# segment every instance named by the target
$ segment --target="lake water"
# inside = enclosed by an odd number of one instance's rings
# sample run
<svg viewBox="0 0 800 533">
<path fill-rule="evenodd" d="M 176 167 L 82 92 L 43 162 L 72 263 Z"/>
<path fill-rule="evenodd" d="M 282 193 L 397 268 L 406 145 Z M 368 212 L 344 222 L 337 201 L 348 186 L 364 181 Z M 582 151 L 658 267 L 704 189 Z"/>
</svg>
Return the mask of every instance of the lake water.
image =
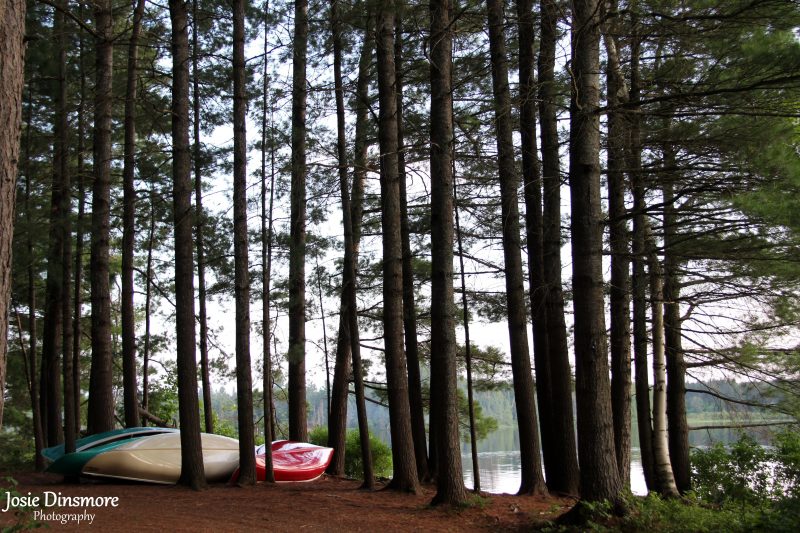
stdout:
<svg viewBox="0 0 800 533">
<path fill-rule="evenodd" d="M 481 490 L 490 493 L 516 493 L 520 485 L 520 451 L 510 451 L 478 452 L 481 484 Z M 639 449 L 635 447 L 632 451 L 631 476 L 631 489 L 634 494 L 643 495 L 647 494 L 640 458 Z M 468 488 L 472 488 L 474 483 L 473 478 L 473 472 L 471 454 L 462 452 L 462 465 L 465 483 Z"/>
<path fill-rule="evenodd" d="M 519 440 L 517 428 L 499 428 L 478 443 L 478 456 L 481 484 L 481 490 L 490 493 L 516 493 L 520 485 L 520 463 Z M 647 490 L 641 463 L 641 457 L 637 439 L 633 442 L 631 462 L 631 489 L 634 494 L 647 495 Z M 462 443 L 462 467 L 466 486 L 472 488 L 474 483 L 470 447 L 468 443 Z"/>
<path fill-rule="evenodd" d="M 520 485 L 520 459 L 518 429 L 514 428 L 500 428 L 478 443 L 478 454 L 481 483 L 481 490 L 490 493 L 516 493 Z M 630 485 L 632 493 L 646 496 L 647 492 L 641 461 L 638 437 L 638 429 L 634 419 L 631 430 L 632 444 Z M 706 447 L 716 442 L 731 443 L 738 439 L 741 431 L 730 429 L 711 429 L 713 430 L 693 431 L 689 433 L 689 447 Z M 469 443 L 462 443 L 462 465 L 465 483 L 468 488 L 473 488 L 473 471 Z M 769 428 L 749 429 L 747 433 L 763 445 L 769 443 Z"/>
</svg>

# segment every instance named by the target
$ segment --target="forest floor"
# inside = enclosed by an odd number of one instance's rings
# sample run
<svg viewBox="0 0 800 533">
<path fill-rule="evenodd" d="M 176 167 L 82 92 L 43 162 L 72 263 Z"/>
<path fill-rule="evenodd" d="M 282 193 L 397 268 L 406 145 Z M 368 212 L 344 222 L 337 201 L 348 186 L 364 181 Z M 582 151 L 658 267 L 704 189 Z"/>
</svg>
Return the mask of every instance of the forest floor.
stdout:
<svg viewBox="0 0 800 533">
<path fill-rule="evenodd" d="M 575 501 L 570 499 L 484 494 L 479 498 L 471 496 L 469 505 L 462 508 L 429 505 L 436 489 L 426 485 L 417 496 L 386 490 L 364 491 L 358 481 L 326 477 L 311 483 L 263 484 L 248 489 L 218 484 L 198 493 L 183 487 L 131 483 L 85 482 L 78 484 L 65 484 L 62 477 L 50 474 L 16 473 L 16 492 L 23 496 L 40 496 L 40 502 L 59 493 L 69 497 L 118 497 L 118 507 L 43 507 L 37 523 L 56 531 L 242 531 L 365 531 L 385 533 L 397 531 L 529 531 L 545 525 L 569 509 Z M 0 491 L 0 529 L 4 530 L 18 521 L 12 510 L 5 512 L 8 497 Z M 36 527 L 32 510 L 20 520 L 25 526 Z M 0 474 L 0 487 L 9 488 L 9 482 L 2 482 L 4 475 Z"/>
</svg>

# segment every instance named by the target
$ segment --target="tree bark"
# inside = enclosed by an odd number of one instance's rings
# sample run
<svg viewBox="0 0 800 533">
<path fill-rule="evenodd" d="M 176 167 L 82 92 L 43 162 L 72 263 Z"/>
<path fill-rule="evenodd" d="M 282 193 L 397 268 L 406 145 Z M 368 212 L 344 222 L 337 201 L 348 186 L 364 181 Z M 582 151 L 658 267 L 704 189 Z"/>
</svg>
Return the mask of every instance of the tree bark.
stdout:
<svg viewBox="0 0 800 533">
<path fill-rule="evenodd" d="M 192 92 L 193 122 L 193 160 L 196 216 L 195 233 L 197 261 L 198 289 L 198 318 L 200 330 L 199 344 L 205 433 L 213 433 L 214 428 L 208 351 L 208 327 L 205 270 L 204 214 L 202 200 L 202 175 L 203 167 L 201 158 L 200 119 L 199 54 L 200 50 L 198 35 L 198 0 L 193 0 L 192 47 L 192 80 L 193 88 Z"/>
<path fill-rule="evenodd" d="M 434 0 L 430 3 L 431 31 L 430 79 L 431 83 L 430 133 L 431 145 L 430 157 L 431 179 L 431 280 L 431 423 L 436 425 L 437 491 L 432 504 L 463 505 L 467 496 L 463 481 L 458 420 L 457 372 L 453 280 L 454 209 L 453 190 L 453 147 L 454 141 L 452 99 L 452 4 L 450 0 Z"/>
<path fill-rule="evenodd" d="M 650 235 L 647 245 L 650 249 L 648 255 L 648 266 L 649 270 L 652 326 L 653 378 L 654 378 L 652 415 L 653 419 L 653 452 L 656 489 L 663 497 L 675 497 L 679 496 L 673 475 L 669 452 L 667 429 L 667 417 L 666 364 L 664 343 L 663 278 L 662 271 L 655 248 L 655 243 Z"/>
<path fill-rule="evenodd" d="M 28 377 L 28 386 L 31 402 L 32 421 L 35 453 L 34 462 L 36 471 L 43 471 L 45 467 L 45 461 L 41 453 L 44 445 L 37 375 L 38 342 L 36 286 L 35 282 L 37 278 L 35 261 L 29 261 L 27 269 L 28 328 L 29 340 L 29 347 L 26 359 L 26 370 Z M 30 86 L 28 86 L 28 92 L 25 117 L 26 133 L 24 144 L 24 165 L 25 187 L 24 205 L 26 225 L 26 246 L 28 257 L 33 258 L 33 237 L 34 229 L 31 210 L 31 179 L 32 175 L 30 149 L 31 144 L 32 98 Z M 1 386 L 0 388 L 0 394 L 4 394 Z"/>
<path fill-rule="evenodd" d="M 547 492 L 542 471 L 536 410 L 534 385 L 531 370 L 527 333 L 527 322 L 522 268 L 518 203 L 519 178 L 515 168 L 511 116 L 511 99 L 508 81 L 508 64 L 503 26 L 504 22 L 503 5 L 500 0 L 487 0 L 488 19 L 498 155 L 498 165 L 501 194 L 503 225 L 503 244 L 505 264 L 506 298 L 512 369 L 519 431 L 521 460 L 521 485 L 518 494 L 541 494 Z"/>
<path fill-rule="evenodd" d="M 12 270 L 11 266 L 16 190 L 17 167 L 19 155 L 19 143 L 21 127 L 22 90 L 24 82 L 25 26 L 26 2 L 19 0 L 8 0 L 0 5 L 0 122 L 3 126 L 0 130 L 0 429 L 3 421 L 9 309 Z"/>
<path fill-rule="evenodd" d="M 581 469 L 581 498 L 587 501 L 620 501 L 621 486 L 615 453 L 603 291 L 601 203 L 600 199 L 599 132 L 599 17 L 597 0 L 574 0 L 573 5 L 572 46 L 572 90 L 570 110 L 570 169 L 569 176 L 572 212 L 571 221 L 575 326 L 575 351 L 578 448 Z"/>
<path fill-rule="evenodd" d="M 647 350 L 646 299 L 645 254 L 645 244 L 644 227 L 646 218 L 645 207 L 645 195 L 642 171 L 639 109 L 639 66 L 640 44 L 638 36 L 634 35 L 631 41 L 631 77 L 630 100 L 632 105 L 628 143 L 628 160 L 627 164 L 633 200 L 632 277 L 633 341 L 633 350 L 635 369 L 634 379 L 639 441 L 644 477 L 648 490 L 655 490 L 655 480 L 653 460 L 652 433 L 649 388 L 649 370 Z"/>
<path fill-rule="evenodd" d="M 685 378 L 686 368 L 683 354 L 681 325 L 679 265 L 675 248 L 677 239 L 678 225 L 673 184 L 668 181 L 663 186 L 664 208 L 664 316 L 667 386 L 667 413 L 669 444 L 669 454 L 676 486 L 682 495 L 691 489 L 690 463 L 688 435 L 689 430 L 686 415 L 685 397 L 686 391 Z"/>
<path fill-rule="evenodd" d="M 293 46 L 292 115 L 292 139 L 290 239 L 289 276 L 289 344 L 288 357 L 289 439 L 307 442 L 306 384 L 305 379 L 305 266 L 306 244 L 306 102 L 307 98 L 306 73 L 308 31 L 308 0 L 298 0 L 295 4 L 295 20 Z"/>
<path fill-rule="evenodd" d="M 121 301 L 122 352 L 124 413 L 126 427 L 136 427 L 140 425 L 137 394 L 135 316 L 134 301 L 134 261 L 136 193 L 134 179 L 135 170 L 136 130 L 135 118 L 137 91 L 137 78 L 138 44 L 145 4 L 144 0 L 137 0 L 133 15 L 133 24 L 128 46 L 124 135 L 123 192 L 122 284 Z"/>
<path fill-rule="evenodd" d="M 266 179 L 267 171 L 266 153 L 267 139 L 267 111 L 269 104 L 269 23 L 269 2 L 266 0 L 264 6 L 264 53 L 262 94 L 261 138 L 261 218 L 262 274 L 262 360 L 263 416 L 265 451 L 265 482 L 275 483 L 270 442 L 274 440 L 274 429 L 272 425 L 272 358 L 270 346 L 271 329 L 270 310 L 271 305 L 270 292 L 272 257 L 272 226 L 275 178 L 275 152 L 274 137 L 269 140 L 272 165 L 270 175 L 269 207 L 267 207 Z"/>
<path fill-rule="evenodd" d="M 85 192 L 85 168 L 84 163 L 86 122 L 85 117 L 85 104 L 87 97 L 84 40 L 84 31 L 81 27 L 79 34 L 79 47 L 80 93 L 77 113 L 78 117 L 77 168 L 76 174 L 77 178 L 78 212 L 76 222 L 76 234 L 75 251 L 73 312 L 72 323 L 73 334 L 72 339 L 72 380 L 74 384 L 73 401 L 75 415 L 75 428 L 76 434 L 80 432 L 81 422 L 81 405 L 82 397 L 80 387 L 80 358 L 82 343 L 83 275 L 84 267 L 84 237 L 86 197 Z M 84 8 L 82 3 L 79 7 L 79 16 L 83 18 Z"/>
<path fill-rule="evenodd" d="M 60 231 L 62 235 L 61 263 L 62 267 L 60 312 L 62 325 L 59 352 L 62 363 L 63 395 L 62 400 L 64 417 L 62 430 L 64 437 L 65 453 L 75 452 L 76 428 L 76 410 L 73 402 L 74 392 L 79 383 L 73 380 L 72 359 L 71 355 L 72 343 L 72 309 L 71 294 L 72 254 L 71 231 L 72 200 L 71 179 L 69 171 L 69 146 L 67 102 L 67 43 L 66 24 L 62 23 L 62 30 L 57 37 L 60 57 L 59 64 L 59 96 L 56 102 L 60 110 L 57 114 L 58 128 L 57 142 L 60 155 L 59 159 L 61 187 L 62 192 L 59 209 L 61 217 Z M 68 481 L 77 482 L 77 478 L 72 477 Z M 66 9 L 67 4 L 65 1 L 62 6 Z"/>
<path fill-rule="evenodd" d="M 626 136 L 628 126 L 625 114 L 621 108 L 629 99 L 621 69 L 614 22 L 604 24 L 603 34 L 607 59 L 607 69 L 608 105 L 613 109 L 608 116 L 607 165 L 607 177 L 609 201 L 609 237 L 611 253 L 610 321 L 611 386 L 615 449 L 620 479 L 625 487 L 630 485 L 631 439 L 631 415 L 630 411 L 631 377 L 630 313 L 629 236 L 625 203 L 625 181 L 624 177 Z M 607 16 L 612 22 L 618 17 L 616 2 L 612 2 L 608 10 Z"/>
<path fill-rule="evenodd" d="M 402 13 L 398 13 L 396 20 L 394 51 L 395 55 L 397 102 L 399 186 L 400 190 L 400 218 L 402 245 L 403 291 L 403 316 L 406 356 L 409 387 L 409 404 L 411 412 L 412 435 L 418 475 L 420 481 L 429 477 L 428 459 L 419 358 L 413 265 L 410 241 L 409 219 L 406 192 L 407 188 L 404 137 L 403 98 L 403 40 L 403 32 Z M 397 2 L 398 9 L 402 9 L 402 3 Z"/>
<path fill-rule="evenodd" d="M 407 365 L 403 347 L 402 244 L 400 222 L 400 207 L 396 78 L 394 56 L 394 32 L 395 14 L 393 5 L 381 5 L 378 12 L 376 30 L 379 100 L 379 117 L 380 171 L 383 244 L 383 317 L 387 386 L 388 393 L 394 475 L 389 487 L 399 490 L 416 493 L 419 487 L 413 443 L 408 395 Z"/>
<path fill-rule="evenodd" d="M 143 348 L 142 381 L 142 407 L 145 412 L 149 407 L 149 367 L 151 348 L 151 322 L 153 270 L 153 252 L 155 232 L 155 208 L 153 204 L 154 198 L 154 194 L 151 184 L 150 197 L 150 204 L 149 223 L 146 267 L 144 317 L 145 324 Z"/>
<path fill-rule="evenodd" d="M 516 4 L 519 30 L 519 87 L 520 131 L 522 151 L 522 175 L 524 186 L 526 233 L 528 256 L 528 276 L 531 311 L 537 399 L 544 468 L 548 479 L 558 477 L 558 466 L 555 456 L 561 454 L 562 450 L 554 447 L 553 432 L 553 419 L 555 415 L 552 405 L 551 374 L 548 351 L 543 256 L 542 184 L 536 133 L 536 113 L 534 67 L 534 43 L 533 0 L 518 0 Z"/>
<path fill-rule="evenodd" d="M 193 213 L 190 200 L 192 190 L 189 133 L 189 66 L 188 17 L 186 1 L 181 0 L 170 0 L 169 7 L 172 26 L 173 83 L 172 92 L 173 195 L 175 251 L 176 344 L 182 469 L 179 483 L 197 490 L 206 488 L 200 431 L 199 406 L 197 391 L 197 366 L 195 356 L 195 322 L 194 305 L 192 231 L 193 227 Z"/>
<path fill-rule="evenodd" d="M 111 0 L 98 0 L 93 7 L 97 34 L 96 45 L 96 70 L 93 151 L 94 182 L 92 196 L 91 258 L 90 263 L 91 293 L 91 337 L 92 351 L 87 428 L 90 434 L 113 430 L 114 422 L 113 374 L 111 335 L 111 306 L 109 282 L 110 190 L 112 147 L 111 128 L 112 124 L 113 24 Z"/>
<path fill-rule="evenodd" d="M 254 485 L 256 481 L 256 469 L 254 449 L 254 432 L 251 363 L 249 338 L 250 334 L 250 292 L 247 221 L 247 158 L 246 117 L 247 107 L 245 57 L 244 52 L 245 30 L 245 0 L 233 0 L 233 116 L 234 138 L 234 174 L 233 178 L 235 301 L 236 326 L 235 335 L 237 402 L 240 466 L 238 485 Z"/>
<path fill-rule="evenodd" d="M 554 73 L 557 43 L 559 38 L 558 25 L 559 10 L 554 0 L 541 0 L 541 27 L 540 50 L 538 60 L 539 106 L 542 142 L 543 222 L 543 272 L 546 291 L 545 297 L 552 412 L 559 414 L 552 419 L 552 430 L 553 448 L 559 452 L 550 457 L 553 464 L 547 472 L 547 487 L 554 492 L 578 496 L 579 472 L 576 446 L 572 394 L 572 371 L 569 363 L 564 301 L 561 273 L 561 176 L 557 114 L 557 101 L 558 95 Z"/>
<path fill-rule="evenodd" d="M 462 237 L 458 209 L 457 176 L 454 170 L 453 175 L 453 199 L 456 237 L 458 250 L 462 299 L 462 314 L 465 342 L 465 363 L 467 379 L 467 392 L 470 438 L 470 444 L 473 478 L 473 492 L 477 494 L 481 493 L 481 481 L 477 445 L 478 441 L 475 420 L 475 415 L 473 391 L 472 362 L 469 322 L 469 311 L 466 284 L 466 278 L 464 264 L 464 255 Z"/>
<path fill-rule="evenodd" d="M 350 337 L 348 316 L 352 313 L 357 319 L 357 309 L 349 310 L 347 302 L 348 297 L 343 287 L 340 306 L 340 319 L 332 387 L 331 412 L 328 423 L 328 445 L 334 449 L 334 455 L 327 472 L 333 475 L 344 475 L 344 454 L 346 435 L 348 383 L 352 370 L 350 345 L 353 343 Z M 363 191 L 366 172 L 368 140 L 367 140 L 369 101 L 369 71 L 374 45 L 374 33 L 368 29 L 365 33 L 361 51 L 356 92 L 356 113 L 353 180 L 348 199 L 350 205 L 353 240 L 353 264 L 357 265 L 360 228 L 363 210 Z"/>
<path fill-rule="evenodd" d="M 66 25 L 65 16 L 62 9 L 55 9 L 53 31 L 57 49 L 58 65 L 54 88 L 55 111 L 53 132 L 54 136 L 53 181 L 51 192 L 47 270 L 40 387 L 40 400 L 44 435 L 48 446 L 53 446 L 63 442 L 61 368 L 63 331 L 65 327 L 63 307 L 64 298 L 68 293 L 69 283 L 65 284 L 65 277 L 70 276 L 63 261 L 69 238 L 68 228 L 63 225 L 69 220 L 69 211 L 70 192 L 67 149 L 68 143 L 67 137 L 68 121 L 66 105 Z"/>
<path fill-rule="evenodd" d="M 354 236 L 354 226 L 360 226 L 360 207 L 358 220 L 354 220 L 354 211 L 348 187 L 344 97 L 341 68 L 342 58 L 342 44 L 337 0 L 331 2 L 331 19 L 333 39 L 335 94 L 337 113 L 337 150 L 344 241 L 344 259 L 339 332 L 333 389 L 329 419 L 329 446 L 334 446 L 334 460 L 328 472 L 341 476 L 344 472 L 348 389 L 347 376 L 351 367 L 349 358 L 352 354 L 357 406 L 364 483 L 363 487 L 369 489 L 374 488 L 374 473 L 362 378 L 357 307 L 356 266 L 358 245 Z M 357 89 L 356 145 L 355 149 L 357 157 L 363 158 L 366 154 L 366 143 L 364 133 L 367 117 L 368 70 L 372 47 L 371 39 L 368 31 L 364 38 L 359 65 L 359 75 Z M 363 186 L 364 172 L 363 168 L 354 173 L 353 192 L 355 196 L 358 181 Z"/>
</svg>

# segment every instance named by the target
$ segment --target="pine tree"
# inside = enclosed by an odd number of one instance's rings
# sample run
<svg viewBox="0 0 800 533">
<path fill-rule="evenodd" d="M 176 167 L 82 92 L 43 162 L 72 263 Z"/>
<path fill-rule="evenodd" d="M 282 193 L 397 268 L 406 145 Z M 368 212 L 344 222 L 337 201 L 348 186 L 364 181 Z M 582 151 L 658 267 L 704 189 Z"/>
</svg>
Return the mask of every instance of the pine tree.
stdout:
<svg viewBox="0 0 800 533">
<path fill-rule="evenodd" d="M 195 347 L 192 234 L 193 214 L 190 199 L 191 194 L 189 128 L 189 66 L 188 17 L 186 1 L 180 0 L 170 0 L 169 7 L 172 26 L 173 81 L 172 94 L 173 194 L 175 249 L 176 340 L 181 450 L 181 474 L 179 482 L 198 491 L 206 487 L 200 430 Z"/>
<path fill-rule="evenodd" d="M 122 332 L 124 407 L 125 423 L 126 427 L 135 427 L 140 425 L 137 391 L 134 293 L 134 249 L 136 197 L 134 178 L 136 143 L 135 104 L 137 97 L 137 76 L 139 43 L 145 0 L 137 0 L 133 15 L 133 23 L 128 45 L 128 53 L 125 104 L 123 184 L 124 191 L 123 202 L 123 219 L 121 321 Z"/>
<path fill-rule="evenodd" d="M 437 492 L 433 500 L 434 504 L 462 505 L 467 499 L 463 480 L 458 429 L 456 342 L 455 335 L 453 276 L 453 213 L 454 209 L 453 188 L 453 163 L 452 66 L 452 3 L 448 0 L 431 2 L 431 61 L 430 65 L 431 91 L 431 253 L 432 257 L 431 318 L 431 424 L 437 426 L 435 447 L 437 460 Z"/>
<path fill-rule="evenodd" d="M 308 0 L 300 0 L 295 3 L 295 19 L 293 47 L 292 110 L 292 161 L 290 238 L 289 305 L 289 426 L 290 440 L 307 441 L 306 387 L 305 376 L 305 283 L 306 233 L 306 102 L 307 98 L 306 75 L 308 28 Z"/>
<path fill-rule="evenodd" d="M 572 373 L 568 357 L 565 311 L 561 272 L 561 172 L 558 131 L 557 102 L 558 94 L 555 75 L 557 41 L 559 37 L 558 26 L 559 8 L 554 0 L 541 0 L 541 27 L 540 48 L 537 65 L 539 88 L 538 93 L 541 134 L 543 198 L 543 273 L 546 290 L 545 296 L 548 356 L 552 411 L 559 414 L 552 417 L 552 447 L 559 452 L 550 455 L 551 466 L 546 470 L 548 487 L 555 492 L 577 495 L 579 486 L 579 472 L 575 436 L 572 394 Z"/>
<path fill-rule="evenodd" d="M 503 231 L 503 246 L 505 263 L 506 305 L 517 416 L 520 434 L 521 478 L 520 494 L 535 494 L 546 492 L 541 462 L 534 385 L 531 371 L 528 341 L 521 253 L 518 199 L 519 178 L 515 168 L 511 118 L 511 99 L 508 78 L 508 64 L 503 27 L 503 4 L 498 0 L 488 0 L 487 4 L 498 155 L 498 167 L 501 192 Z"/>
<path fill-rule="evenodd" d="M 90 434 L 112 430 L 114 424 L 113 373 L 111 335 L 111 306 L 109 282 L 111 173 L 112 145 L 111 135 L 113 102 L 112 89 L 113 61 L 113 25 L 112 6 L 110 0 L 99 0 L 95 5 L 94 13 L 96 24 L 96 68 L 93 147 L 93 160 L 94 180 L 92 194 L 91 244 L 90 278 L 91 282 L 91 323 L 92 355 L 87 428 Z"/>
<path fill-rule="evenodd" d="M 334 60 L 335 94 L 337 110 L 337 150 L 344 242 L 343 274 L 340 315 L 339 340 L 337 344 L 334 384 L 328 422 L 329 446 L 334 447 L 334 456 L 328 471 L 336 475 L 342 475 L 344 470 L 348 388 L 347 375 L 352 367 L 354 372 L 364 483 L 364 488 L 372 489 L 374 485 L 374 472 L 366 411 L 362 374 L 357 306 L 356 267 L 358 245 L 354 235 L 354 226 L 360 226 L 360 215 L 356 218 L 348 185 L 344 101 L 344 93 L 341 70 L 342 56 L 342 41 L 337 0 L 331 2 L 331 20 Z M 367 70 L 373 42 L 366 33 L 362 47 L 359 68 L 357 96 L 359 108 L 357 114 L 356 139 L 365 145 L 363 132 L 365 128 L 367 107 L 365 101 L 368 82 Z M 354 174 L 352 190 L 354 196 L 363 186 L 364 170 L 357 170 Z M 356 146 L 356 152 L 366 151 L 366 147 Z M 353 362 L 351 366 L 348 356 L 352 356 Z"/>
<path fill-rule="evenodd" d="M 572 213 L 571 220 L 575 322 L 575 359 L 578 449 L 581 475 L 581 498 L 587 501 L 619 501 L 621 486 L 615 455 L 604 309 L 602 263 L 602 230 L 600 197 L 599 130 L 599 115 L 595 112 L 599 105 L 600 90 L 599 75 L 599 8 L 597 0 L 580 0 L 573 3 L 572 38 L 572 94 L 570 108 L 570 164 L 569 177 Z"/>
<path fill-rule="evenodd" d="M 24 65 L 25 47 L 24 43 L 26 6 L 25 1 L 11 0 L 0 7 L 0 123 L 5 125 L 0 131 L 0 427 L 2 427 L 5 395 L 8 314 L 11 284 L 11 261 L 13 236 L 17 170 L 21 125 L 22 91 L 24 80 Z"/>
<path fill-rule="evenodd" d="M 381 219 L 383 234 L 383 318 L 387 384 L 392 442 L 392 450 L 394 475 L 390 486 L 398 490 L 416 493 L 419 489 L 411 426 L 405 353 L 403 347 L 402 300 L 402 248 L 400 230 L 400 205 L 397 124 L 397 105 L 394 56 L 394 6 L 381 6 L 378 11 L 376 26 L 376 41 L 378 65 L 378 80 L 380 111 L 379 134 L 381 161 Z"/>
</svg>

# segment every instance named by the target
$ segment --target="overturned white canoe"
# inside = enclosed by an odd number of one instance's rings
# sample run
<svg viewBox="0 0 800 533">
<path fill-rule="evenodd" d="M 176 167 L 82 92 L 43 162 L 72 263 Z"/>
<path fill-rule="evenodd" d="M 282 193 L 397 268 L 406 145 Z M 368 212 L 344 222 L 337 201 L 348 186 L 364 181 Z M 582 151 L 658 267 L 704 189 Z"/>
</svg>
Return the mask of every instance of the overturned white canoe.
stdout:
<svg viewBox="0 0 800 533">
<path fill-rule="evenodd" d="M 173 484 L 178 481 L 181 471 L 181 445 L 179 432 L 139 438 L 99 454 L 88 461 L 82 470 L 82 475 L 167 484 Z M 239 444 L 237 440 L 225 436 L 201 433 L 205 477 L 210 482 L 227 480 L 239 464 Z"/>
</svg>

